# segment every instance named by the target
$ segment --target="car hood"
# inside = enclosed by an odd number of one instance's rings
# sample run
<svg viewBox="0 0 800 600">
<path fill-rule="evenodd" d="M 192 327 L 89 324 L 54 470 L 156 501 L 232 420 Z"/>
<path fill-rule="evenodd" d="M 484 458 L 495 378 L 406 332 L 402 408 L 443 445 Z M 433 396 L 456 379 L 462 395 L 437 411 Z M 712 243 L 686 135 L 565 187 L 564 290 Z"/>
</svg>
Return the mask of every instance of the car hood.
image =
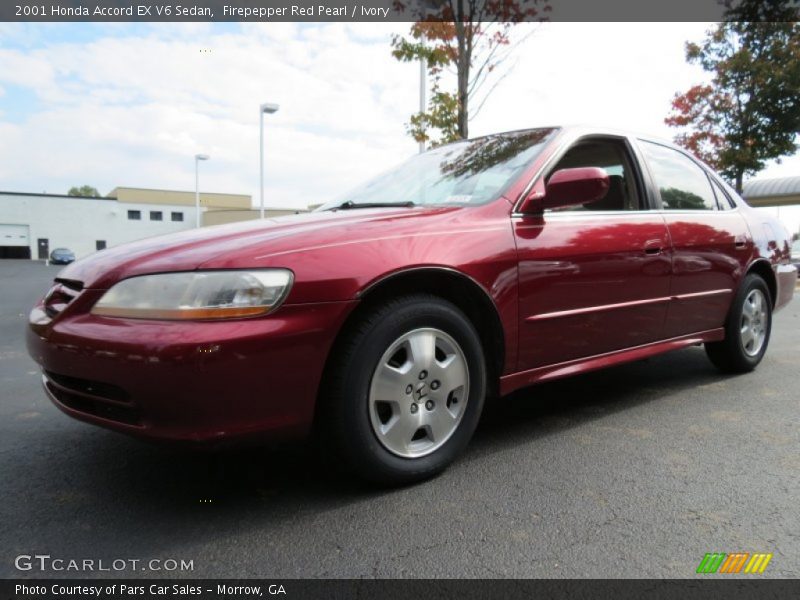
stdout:
<svg viewBox="0 0 800 600">
<path fill-rule="evenodd" d="M 465 210 L 458 207 L 416 208 L 392 208 L 347 210 L 315 212 L 209 227 L 149 238 L 121 245 L 92 254 L 71 264 L 59 273 L 58 278 L 81 282 L 85 288 L 106 289 L 121 279 L 151 273 L 193 270 L 200 268 L 253 268 L 279 265 L 291 268 L 291 260 L 287 256 L 307 249 L 361 241 L 409 231 L 417 220 L 434 227 L 440 221 L 449 221 L 453 211 Z"/>
</svg>

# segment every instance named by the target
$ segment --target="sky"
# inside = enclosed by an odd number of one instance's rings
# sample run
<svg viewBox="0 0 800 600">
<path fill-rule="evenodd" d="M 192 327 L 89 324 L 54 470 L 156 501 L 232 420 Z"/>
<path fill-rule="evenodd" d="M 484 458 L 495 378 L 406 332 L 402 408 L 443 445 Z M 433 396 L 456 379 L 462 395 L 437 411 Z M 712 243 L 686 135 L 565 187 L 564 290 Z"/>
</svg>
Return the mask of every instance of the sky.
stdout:
<svg viewBox="0 0 800 600">
<path fill-rule="evenodd" d="M 279 112 L 265 116 L 265 205 L 298 208 L 327 201 L 414 154 L 418 145 L 405 133 L 405 124 L 419 103 L 419 65 L 398 63 L 390 54 L 391 37 L 406 32 L 409 24 L 341 23 L 313 24 L 276 23 L 116 24 L 0 24 L 0 191 L 64 193 L 73 185 L 90 184 L 105 195 L 117 186 L 194 190 L 194 154 L 211 155 L 200 167 L 201 191 L 251 194 L 256 205 L 259 200 L 259 103 L 279 103 Z M 470 126 L 471 135 L 542 125 L 583 123 L 617 127 L 669 138 L 674 133 L 662 123 L 674 94 L 706 79 L 703 70 L 684 61 L 685 41 L 700 40 L 710 23 L 548 23 L 518 25 L 514 35 L 521 40 L 504 76 Z M 800 156 L 767 167 L 760 177 L 780 177 L 799 173 Z M 794 232 L 800 227 L 800 208 L 782 208 L 779 215 Z"/>
</svg>

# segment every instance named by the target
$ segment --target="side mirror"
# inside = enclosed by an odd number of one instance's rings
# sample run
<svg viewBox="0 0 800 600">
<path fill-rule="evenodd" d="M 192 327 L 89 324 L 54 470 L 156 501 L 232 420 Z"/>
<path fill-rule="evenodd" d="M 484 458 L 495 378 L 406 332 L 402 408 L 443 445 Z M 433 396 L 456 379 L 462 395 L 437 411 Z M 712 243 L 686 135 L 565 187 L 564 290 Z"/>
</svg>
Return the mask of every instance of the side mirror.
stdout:
<svg viewBox="0 0 800 600">
<path fill-rule="evenodd" d="M 534 213 L 550 208 L 564 207 L 595 202 L 605 197 L 609 188 L 609 177 L 604 169 L 596 167 L 583 167 L 577 168 L 560 169 L 551 176 L 545 187 L 544 193 L 533 191 L 525 200 L 519 210 L 523 213 Z"/>
</svg>

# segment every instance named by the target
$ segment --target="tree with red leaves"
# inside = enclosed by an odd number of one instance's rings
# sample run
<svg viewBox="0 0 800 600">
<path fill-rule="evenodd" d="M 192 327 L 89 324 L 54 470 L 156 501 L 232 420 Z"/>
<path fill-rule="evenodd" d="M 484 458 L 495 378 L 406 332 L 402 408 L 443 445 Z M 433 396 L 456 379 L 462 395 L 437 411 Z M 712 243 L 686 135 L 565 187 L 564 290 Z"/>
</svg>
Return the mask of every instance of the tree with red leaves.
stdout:
<svg viewBox="0 0 800 600">
<path fill-rule="evenodd" d="M 468 137 L 468 123 L 480 110 L 492 91 L 503 77 L 495 72 L 509 57 L 512 51 L 522 40 L 512 42 L 511 31 L 514 26 L 524 21 L 541 21 L 550 8 L 546 0 L 409 0 L 409 4 L 399 1 L 394 2 L 395 11 L 412 13 L 416 21 L 411 27 L 408 37 L 395 36 L 392 42 L 393 56 L 404 63 L 424 59 L 431 84 L 427 110 L 413 114 L 407 126 L 408 131 L 416 141 L 435 145 Z M 455 92 L 442 90 L 442 77 L 448 69 L 454 69 L 457 83 Z M 477 101 L 477 108 L 471 113 L 471 101 Z M 485 84 L 490 80 L 492 84 L 487 90 Z M 433 138 L 434 132 L 438 132 L 438 139 Z"/>
<path fill-rule="evenodd" d="M 797 10 L 785 0 L 743 0 L 735 10 L 729 9 L 726 17 L 728 21 L 717 24 L 701 44 L 687 43 L 686 50 L 687 61 L 700 65 L 712 75 L 710 83 L 696 86 L 674 97 L 671 112 L 665 120 L 666 124 L 680 129 L 674 140 L 700 157 L 722 173 L 741 192 L 744 176 L 760 171 L 768 160 L 778 159 L 797 151 L 797 135 L 800 131 L 800 27 L 797 22 Z"/>
</svg>

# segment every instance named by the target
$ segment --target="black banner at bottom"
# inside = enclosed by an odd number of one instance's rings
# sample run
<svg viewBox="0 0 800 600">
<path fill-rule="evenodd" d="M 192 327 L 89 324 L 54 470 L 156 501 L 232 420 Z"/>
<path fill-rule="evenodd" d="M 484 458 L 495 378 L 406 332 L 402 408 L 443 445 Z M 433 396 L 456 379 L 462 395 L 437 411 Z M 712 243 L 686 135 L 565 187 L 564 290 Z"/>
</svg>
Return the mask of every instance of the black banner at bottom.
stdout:
<svg viewBox="0 0 800 600">
<path fill-rule="evenodd" d="M 182 579 L 142 580 L 84 579 L 59 580 L 51 579 L 0 579 L 0 600 L 35 600 L 220 600 L 224 599 L 253 600 L 260 598 L 275 599 L 331 600 L 355 598 L 390 600 L 464 599 L 526 599 L 568 598 L 575 600 L 594 598 L 679 598 L 683 600 L 757 598 L 761 599 L 796 597 L 800 596 L 800 580 L 773 580 L 749 578 L 714 578 L 704 579 L 670 580 L 469 580 L 414 580 L 410 579 L 344 580 L 249 579 L 245 580 Z"/>
</svg>

